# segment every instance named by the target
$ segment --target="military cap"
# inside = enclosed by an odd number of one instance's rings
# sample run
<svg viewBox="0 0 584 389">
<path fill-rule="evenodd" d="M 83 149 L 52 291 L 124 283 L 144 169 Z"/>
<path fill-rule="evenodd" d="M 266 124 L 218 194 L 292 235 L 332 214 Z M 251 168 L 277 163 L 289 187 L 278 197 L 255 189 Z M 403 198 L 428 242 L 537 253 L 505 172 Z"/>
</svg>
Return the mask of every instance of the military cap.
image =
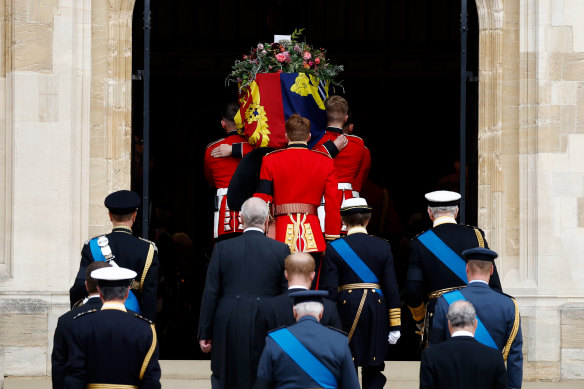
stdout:
<svg viewBox="0 0 584 389">
<path fill-rule="evenodd" d="M 432 207 L 449 206 L 454 206 L 459 204 L 461 196 L 459 193 L 448 191 L 440 190 L 442 191 L 437 191 L 426 193 L 425 197 L 428 202 L 428 206 Z"/>
<path fill-rule="evenodd" d="M 347 215 L 357 213 L 371 213 L 372 207 L 369 206 L 364 198 L 351 198 L 343 201 L 340 212 L 341 212 L 341 215 Z"/>
<path fill-rule="evenodd" d="M 103 287 L 130 286 L 132 280 L 134 280 L 137 275 L 135 271 L 125 268 L 115 266 L 110 267 L 106 267 L 95 270 L 91 272 L 91 278 L 97 280 L 98 286 Z"/>
<path fill-rule="evenodd" d="M 317 302 L 322 303 L 322 298 L 323 298 L 329 295 L 328 291 L 310 290 L 304 290 L 291 293 L 288 295 L 294 299 L 294 305 L 307 302 Z"/>
<path fill-rule="evenodd" d="M 498 257 L 497 253 L 489 249 L 480 247 L 468 249 L 462 252 L 462 258 L 466 261 L 473 260 L 477 260 L 493 262 Z"/>
<path fill-rule="evenodd" d="M 105 199 L 104 204 L 108 209 L 111 213 L 116 214 L 122 215 L 131 213 L 137 210 L 141 202 L 141 200 L 138 194 L 132 191 L 126 190 L 119 190 L 108 195 Z"/>
</svg>

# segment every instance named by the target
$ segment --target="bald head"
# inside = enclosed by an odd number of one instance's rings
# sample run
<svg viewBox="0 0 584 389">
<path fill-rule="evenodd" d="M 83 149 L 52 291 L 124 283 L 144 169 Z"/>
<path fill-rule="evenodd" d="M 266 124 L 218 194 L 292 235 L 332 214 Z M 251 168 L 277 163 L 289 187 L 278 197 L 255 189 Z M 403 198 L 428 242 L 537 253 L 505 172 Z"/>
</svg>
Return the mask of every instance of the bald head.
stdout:
<svg viewBox="0 0 584 389">
<path fill-rule="evenodd" d="M 285 260 L 285 274 L 289 285 L 299 285 L 304 286 L 309 289 L 312 280 L 315 274 L 315 265 L 313 257 L 307 253 L 297 252 L 289 255 Z"/>
<path fill-rule="evenodd" d="M 255 197 L 251 197 L 244 202 L 241 208 L 240 215 L 241 215 L 244 229 L 250 227 L 256 227 L 265 230 L 266 225 L 266 221 L 268 217 L 268 208 L 267 203 L 263 200 L 259 198 Z"/>
</svg>

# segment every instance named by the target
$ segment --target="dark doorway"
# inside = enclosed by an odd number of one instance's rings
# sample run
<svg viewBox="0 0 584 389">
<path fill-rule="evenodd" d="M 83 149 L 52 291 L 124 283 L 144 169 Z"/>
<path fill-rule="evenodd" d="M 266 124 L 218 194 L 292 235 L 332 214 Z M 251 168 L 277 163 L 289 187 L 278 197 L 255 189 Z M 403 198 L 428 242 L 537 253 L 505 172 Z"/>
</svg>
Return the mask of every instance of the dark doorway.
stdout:
<svg viewBox="0 0 584 389">
<path fill-rule="evenodd" d="M 458 176 L 454 166 L 459 157 L 459 100 L 460 0 L 374 0 L 366 1 L 294 0 L 260 0 L 252 3 L 229 0 L 177 0 L 173 2 L 152 2 L 151 138 L 151 237 L 159 246 L 162 275 L 160 296 L 162 310 L 157 324 L 163 360 L 200 358 L 196 336 L 199 303 L 212 244 L 213 191 L 207 186 L 203 174 L 203 156 L 206 145 L 223 136 L 219 123 L 221 105 L 237 98 L 237 86 L 226 87 L 224 82 L 233 62 L 260 42 L 272 41 L 274 34 L 285 34 L 304 26 L 306 41 L 315 46 L 326 48 L 332 62 L 346 66 L 341 76 L 345 88 L 334 91 L 347 97 L 355 120 L 355 134 L 362 137 L 371 151 L 372 165 L 369 183 L 362 193 L 374 207 L 375 213 L 370 232 L 391 240 L 401 289 L 405 278 L 409 239 L 430 226 L 425 211 L 424 193 L 436 189 L 458 190 Z M 477 81 L 468 83 L 467 103 L 468 113 L 467 159 L 468 165 L 467 224 L 477 223 L 477 133 L 478 85 Z M 134 190 L 141 192 L 140 141 L 142 134 L 142 86 L 140 81 L 133 81 L 133 136 L 135 140 L 132 182 Z M 469 0 L 469 49 L 468 70 L 476 75 L 478 68 L 478 22 L 474 0 Z M 133 69 L 142 69 L 142 2 L 138 0 L 135 6 L 133 32 Z M 408 351 L 415 342 L 413 337 L 391 359 L 416 359 L 417 353 Z"/>
</svg>

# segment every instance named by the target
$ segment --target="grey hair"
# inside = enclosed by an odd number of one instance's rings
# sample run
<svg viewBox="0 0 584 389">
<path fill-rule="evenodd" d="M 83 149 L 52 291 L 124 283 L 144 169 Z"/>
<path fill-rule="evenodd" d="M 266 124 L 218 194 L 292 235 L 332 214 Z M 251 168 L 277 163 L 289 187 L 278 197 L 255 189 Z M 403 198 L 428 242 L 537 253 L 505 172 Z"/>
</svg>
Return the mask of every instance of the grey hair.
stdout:
<svg viewBox="0 0 584 389">
<path fill-rule="evenodd" d="M 109 286 L 107 287 L 99 287 L 99 291 L 101 292 L 104 301 L 120 300 L 124 300 L 126 298 L 126 294 L 130 286 Z"/>
<path fill-rule="evenodd" d="M 450 216 L 454 217 L 459 209 L 460 208 L 457 205 L 453 206 L 444 206 L 430 207 L 429 205 L 428 209 L 432 212 L 435 217 L 442 216 Z"/>
<path fill-rule="evenodd" d="M 297 316 L 301 317 L 307 315 L 319 315 L 323 312 L 324 308 L 323 304 L 319 302 L 312 301 L 308 302 L 304 302 L 293 305 L 296 312 Z"/>
<path fill-rule="evenodd" d="M 447 318 L 450 323 L 451 327 L 461 327 L 472 326 L 476 320 L 476 312 L 473 305 L 469 302 L 464 300 L 460 300 L 451 304 L 448 310 Z"/>
<path fill-rule="evenodd" d="M 240 214 L 243 222 L 246 227 L 253 227 L 264 228 L 266 220 L 268 216 L 268 207 L 266 202 L 260 198 L 255 197 L 251 197 L 244 202 L 241 208 Z"/>
</svg>

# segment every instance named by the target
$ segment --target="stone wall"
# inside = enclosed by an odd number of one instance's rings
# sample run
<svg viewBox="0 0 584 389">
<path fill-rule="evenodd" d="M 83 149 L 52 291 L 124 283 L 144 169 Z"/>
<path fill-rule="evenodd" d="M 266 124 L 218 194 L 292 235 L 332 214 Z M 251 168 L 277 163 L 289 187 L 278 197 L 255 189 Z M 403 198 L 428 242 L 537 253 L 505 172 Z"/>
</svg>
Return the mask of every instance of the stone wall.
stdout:
<svg viewBox="0 0 584 389">
<path fill-rule="evenodd" d="M 584 52 L 584 21 L 579 16 L 584 13 L 584 2 L 565 0 L 477 0 L 480 23 L 480 78 L 479 165 L 480 170 L 479 223 L 487 232 L 490 245 L 501 254 L 498 264 L 505 291 L 518 298 L 523 320 L 525 360 L 525 378 L 529 380 L 548 380 L 583 379 L 584 349 L 580 343 L 568 339 L 582 339 L 584 330 L 571 324 L 580 311 L 569 304 L 584 302 L 583 264 L 580 258 L 584 248 L 583 200 L 584 188 Z"/>
<path fill-rule="evenodd" d="M 78 267 L 82 244 L 90 235 L 108 229 L 107 213 L 103 205 L 104 194 L 112 190 L 130 187 L 131 25 L 133 1 L 47 0 L 0 0 L 0 148 L 0 208 L 0 256 L 0 381 L 4 375 L 49 375 L 53 333 L 57 318 L 69 308 L 68 291 Z"/>
</svg>

